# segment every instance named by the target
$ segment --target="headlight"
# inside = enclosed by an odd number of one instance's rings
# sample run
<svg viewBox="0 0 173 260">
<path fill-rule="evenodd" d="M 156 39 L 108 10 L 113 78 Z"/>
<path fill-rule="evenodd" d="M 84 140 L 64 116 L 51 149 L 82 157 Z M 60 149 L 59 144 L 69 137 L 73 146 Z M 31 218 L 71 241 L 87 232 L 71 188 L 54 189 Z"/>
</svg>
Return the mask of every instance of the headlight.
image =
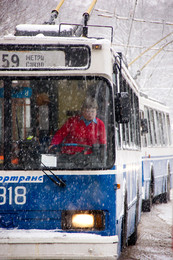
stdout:
<svg viewBox="0 0 173 260">
<path fill-rule="evenodd" d="M 72 227 L 77 228 L 93 228 L 94 226 L 94 216 L 91 214 L 76 214 L 72 215 Z"/>
<path fill-rule="evenodd" d="M 62 229 L 65 230 L 81 230 L 85 229 L 90 230 L 103 230 L 105 227 L 105 215 L 103 211 L 63 211 L 62 214 Z"/>
</svg>

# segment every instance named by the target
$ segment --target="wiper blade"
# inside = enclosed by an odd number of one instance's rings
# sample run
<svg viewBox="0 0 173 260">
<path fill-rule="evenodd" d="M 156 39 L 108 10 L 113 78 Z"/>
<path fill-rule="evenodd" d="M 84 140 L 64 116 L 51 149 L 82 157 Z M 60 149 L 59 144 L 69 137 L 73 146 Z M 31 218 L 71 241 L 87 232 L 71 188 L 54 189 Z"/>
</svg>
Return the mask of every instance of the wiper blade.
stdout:
<svg viewBox="0 0 173 260">
<path fill-rule="evenodd" d="M 42 163 L 42 164 L 46 169 L 48 171 L 57 179 L 55 181 L 50 175 L 49 176 L 43 168 L 42 171 L 53 183 L 54 183 L 58 186 L 61 187 L 65 187 L 66 185 L 66 183 L 57 176 L 49 169 Z"/>
</svg>

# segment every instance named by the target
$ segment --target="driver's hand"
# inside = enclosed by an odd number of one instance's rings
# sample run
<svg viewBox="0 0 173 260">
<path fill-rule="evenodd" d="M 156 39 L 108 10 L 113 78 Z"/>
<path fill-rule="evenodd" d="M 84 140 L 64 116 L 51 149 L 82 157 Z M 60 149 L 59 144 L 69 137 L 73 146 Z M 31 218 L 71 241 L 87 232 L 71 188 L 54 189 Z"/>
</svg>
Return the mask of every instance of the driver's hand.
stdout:
<svg viewBox="0 0 173 260">
<path fill-rule="evenodd" d="M 54 145 L 50 145 L 48 148 L 48 151 L 50 151 Z"/>
<path fill-rule="evenodd" d="M 60 152 L 60 146 L 58 143 L 57 145 L 55 144 L 51 145 L 48 147 L 48 152 L 51 153 L 55 154 L 56 152 L 56 154 Z"/>
</svg>

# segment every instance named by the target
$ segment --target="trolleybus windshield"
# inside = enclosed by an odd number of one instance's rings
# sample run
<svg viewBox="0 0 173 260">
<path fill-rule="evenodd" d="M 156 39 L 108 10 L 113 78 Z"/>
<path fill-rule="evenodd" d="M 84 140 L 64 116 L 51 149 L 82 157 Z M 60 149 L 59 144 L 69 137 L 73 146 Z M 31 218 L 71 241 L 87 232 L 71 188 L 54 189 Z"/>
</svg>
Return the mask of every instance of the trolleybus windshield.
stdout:
<svg viewBox="0 0 173 260">
<path fill-rule="evenodd" d="M 6 169 L 93 169 L 110 168 L 114 162 L 114 146 L 112 96 L 111 88 L 107 81 L 102 78 L 80 77 L 73 77 L 59 78 L 51 77 L 47 78 L 43 77 L 36 78 L 24 79 L 18 78 L 12 79 L 2 79 L 0 82 L 0 118 L 1 122 L 0 129 L 0 167 Z M 88 98 L 97 104 L 96 117 L 86 121 L 82 113 L 83 102 Z M 62 138 L 58 139 L 53 137 L 59 132 Z M 95 107 L 91 108 L 91 112 L 94 112 Z"/>
</svg>

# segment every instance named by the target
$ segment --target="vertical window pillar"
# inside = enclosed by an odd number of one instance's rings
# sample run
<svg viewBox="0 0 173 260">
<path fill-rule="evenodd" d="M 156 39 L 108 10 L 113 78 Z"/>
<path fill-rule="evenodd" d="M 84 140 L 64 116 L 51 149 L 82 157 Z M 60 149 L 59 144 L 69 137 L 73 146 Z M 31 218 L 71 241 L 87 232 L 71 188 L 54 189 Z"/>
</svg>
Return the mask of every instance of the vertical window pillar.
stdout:
<svg viewBox="0 0 173 260">
<path fill-rule="evenodd" d="M 11 162 L 12 138 L 12 117 L 12 111 L 11 92 L 11 81 L 9 80 L 5 80 L 4 83 L 4 169 L 8 169 Z"/>
</svg>

